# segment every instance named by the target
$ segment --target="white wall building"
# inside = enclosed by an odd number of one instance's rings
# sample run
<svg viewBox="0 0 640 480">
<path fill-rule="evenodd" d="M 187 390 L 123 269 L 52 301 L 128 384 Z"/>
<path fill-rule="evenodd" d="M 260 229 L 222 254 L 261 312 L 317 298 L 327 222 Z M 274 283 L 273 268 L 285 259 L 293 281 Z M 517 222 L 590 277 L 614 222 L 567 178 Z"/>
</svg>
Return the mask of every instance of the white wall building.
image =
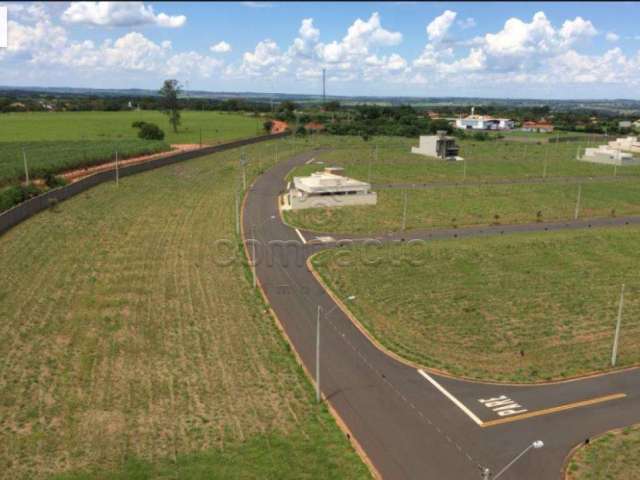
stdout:
<svg viewBox="0 0 640 480">
<path fill-rule="evenodd" d="M 629 137 L 619 138 L 608 143 L 609 147 L 613 149 L 629 152 L 636 153 L 640 153 L 640 141 L 637 137 L 633 136 L 627 136 Z"/>
<path fill-rule="evenodd" d="M 455 142 L 455 138 L 450 136 L 446 136 L 446 132 L 440 130 L 437 135 L 429 136 L 419 136 L 419 146 L 410 148 L 412 153 L 449 160 L 464 160 L 458 156 L 459 148 Z"/>
<path fill-rule="evenodd" d="M 594 163 L 622 166 L 635 165 L 640 164 L 640 159 L 633 158 L 633 154 L 614 149 L 607 145 L 602 145 L 596 148 L 586 148 L 583 156 L 578 160 Z"/>
<path fill-rule="evenodd" d="M 462 117 L 455 120 L 455 125 L 457 129 L 474 130 L 506 130 L 514 128 L 515 124 L 513 120 L 504 118 L 496 118 L 486 115 L 476 115 L 474 107 L 472 107 L 471 114 L 463 118 Z"/>
<path fill-rule="evenodd" d="M 289 187 L 289 191 L 281 197 L 281 209 L 286 210 L 293 210 L 311 208 L 328 208 L 357 205 L 375 205 L 377 201 L 377 194 L 371 191 L 371 184 L 346 177 L 341 174 L 342 169 L 328 168 L 321 172 L 316 172 L 306 177 L 295 177 Z"/>
</svg>

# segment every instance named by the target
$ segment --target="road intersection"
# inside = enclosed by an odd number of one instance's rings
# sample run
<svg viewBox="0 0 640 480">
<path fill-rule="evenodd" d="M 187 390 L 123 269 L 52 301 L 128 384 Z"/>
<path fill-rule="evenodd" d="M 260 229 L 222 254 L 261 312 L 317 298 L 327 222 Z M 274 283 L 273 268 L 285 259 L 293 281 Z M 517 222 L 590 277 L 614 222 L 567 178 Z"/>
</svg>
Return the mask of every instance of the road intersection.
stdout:
<svg viewBox="0 0 640 480">
<path fill-rule="evenodd" d="M 500 478 L 516 480 L 560 479 L 564 461 L 571 448 L 588 438 L 604 431 L 640 422 L 640 369 L 629 369 L 586 378 L 541 385 L 518 385 L 485 383 L 455 378 L 410 364 L 387 352 L 373 341 L 326 290 L 307 266 L 307 260 L 315 252 L 336 246 L 341 241 L 365 241 L 360 237 L 335 237 L 297 231 L 282 222 L 278 209 L 278 196 L 285 187 L 285 176 L 294 167 L 308 162 L 318 152 L 308 152 L 296 156 L 268 170 L 247 191 L 242 212 L 242 229 L 245 242 L 255 239 L 255 249 L 247 250 L 250 258 L 255 258 L 255 271 L 262 292 L 304 368 L 311 374 L 316 370 L 316 317 L 319 306 L 321 349 L 320 372 L 322 394 L 376 474 L 386 479 L 479 479 L 483 468 L 498 471 L 535 440 L 543 440 L 545 448 L 527 453 Z M 374 238 L 379 242 L 506 234 L 560 229 L 616 226 L 640 222 L 638 216 L 553 224 L 516 225 L 392 233 Z"/>
</svg>

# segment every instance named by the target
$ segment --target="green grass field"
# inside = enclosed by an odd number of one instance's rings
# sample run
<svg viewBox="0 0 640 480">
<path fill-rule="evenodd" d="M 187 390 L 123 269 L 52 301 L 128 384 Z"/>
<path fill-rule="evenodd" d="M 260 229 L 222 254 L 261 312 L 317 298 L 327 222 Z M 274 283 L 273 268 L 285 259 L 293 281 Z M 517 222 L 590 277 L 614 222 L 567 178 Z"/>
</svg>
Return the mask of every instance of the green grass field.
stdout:
<svg viewBox="0 0 640 480">
<path fill-rule="evenodd" d="M 52 141 L 20 142 L 0 142 L 0 186 L 18 182 L 20 180 L 24 181 L 25 176 L 23 151 L 27 158 L 30 178 L 40 178 L 49 173 L 58 173 L 75 168 L 84 167 L 99 164 L 114 159 L 116 150 L 120 159 L 124 159 L 169 150 L 169 145 L 162 141 L 151 141 L 133 138 L 120 140 Z"/>
<path fill-rule="evenodd" d="M 570 461 L 567 473 L 566 480 L 634 480 L 639 478 L 640 466 L 640 426 L 636 426 L 610 432 L 592 441 L 589 445 L 581 447 L 574 455 Z"/>
<path fill-rule="evenodd" d="M 575 153 L 583 144 L 573 142 L 550 145 L 522 144 L 500 141 L 461 141 L 461 152 L 468 160 L 464 162 L 447 162 L 409 153 L 414 141 L 402 138 L 380 137 L 366 142 L 354 137 L 325 137 L 320 140 L 329 149 L 317 156 L 313 163 L 295 168 L 287 177 L 307 175 L 328 165 L 337 165 L 345 167 L 345 175 L 379 185 L 390 184 L 458 183 L 458 185 L 428 189 L 407 189 L 407 229 L 515 223 L 572 219 L 577 201 L 578 182 L 583 183 L 580 218 L 588 218 L 640 213 L 640 187 L 636 182 L 640 177 L 640 166 L 618 168 L 575 161 Z M 400 230 L 403 222 L 404 191 L 379 188 L 377 206 L 318 209 L 286 212 L 286 219 L 292 225 L 314 231 L 342 233 L 374 233 Z M 540 179 L 544 173 L 548 179 L 547 184 L 532 184 L 463 186 L 467 183 L 530 179 Z M 604 179 L 615 175 L 621 179 Z"/>
<path fill-rule="evenodd" d="M 170 127 L 167 116 L 157 111 L 95 112 L 53 112 L 9 113 L 0 115 L 0 142 L 21 142 L 75 140 L 79 141 L 100 140 L 115 141 L 137 139 L 137 130 L 131 127 L 132 122 L 139 120 L 158 124 L 165 133 L 165 141 L 170 144 L 199 143 L 201 128 L 203 142 L 209 144 L 254 136 L 262 133 L 262 120 L 240 114 L 216 112 L 182 111 L 182 125 L 176 134 Z"/>
<path fill-rule="evenodd" d="M 315 160 L 324 164 L 344 166 L 346 175 L 376 184 L 391 183 L 462 182 L 465 178 L 470 181 L 487 181 L 512 178 L 542 177 L 546 167 L 546 176 L 551 177 L 584 176 L 610 176 L 614 174 L 614 167 L 583 162 L 575 160 L 578 149 L 584 150 L 588 142 L 570 142 L 555 144 L 537 144 L 497 141 L 460 140 L 460 154 L 467 162 L 449 162 L 410 153 L 412 146 L 417 146 L 418 140 L 395 137 L 377 137 L 365 142 L 355 137 L 333 137 L 325 136 L 318 141 L 332 149 L 318 156 Z M 640 166 L 617 168 L 616 175 L 640 177 Z M 294 170 L 291 175 L 303 175 L 323 167 L 316 165 L 305 165 Z M 378 148 L 377 157 L 375 151 L 376 144 Z"/>
<path fill-rule="evenodd" d="M 217 241 L 227 239 L 238 245 L 234 232 L 234 196 L 240 182 L 239 149 L 121 179 L 120 185 L 104 184 L 39 214 L 0 237 L 0 337 L 0 479 L 154 478 L 297 479 L 369 478 L 369 474 L 325 408 L 315 405 L 312 389 L 261 300 L 251 288 L 243 254 Z M 247 147 L 249 181 L 274 161 L 275 142 Z M 285 139 L 279 142 L 280 159 L 292 152 Z M 234 253 L 236 260 L 228 267 L 216 259 Z"/>
<path fill-rule="evenodd" d="M 339 233 L 374 233 L 402 230 L 406 193 L 406 229 L 433 228 L 443 227 L 452 228 L 476 225 L 490 225 L 569 220 L 574 218 L 579 187 L 581 191 L 579 218 L 593 218 L 640 214 L 640 182 L 632 179 L 628 181 L 610 182 L 588 182 L 580 187 L 576 184 L 462 186 L 430 189 L 398 190 L 378 190 L 378 205 L 335 208 L 311 209 L 284 212 L 286 221 L 292 225 L 312 231 Z"/>
<path fill-rule="evenodd" d="M 621 284 L 627 284 L 618 366 L 640 363 L 640 275 L 636 267 L 640 259 L 640 227 L 619 228 L 430 242 L 424 245 L 344 248 L 320 253 L 312 263 L 340 298 L 356 297 L 346 303 L 362 324 L 382 343 L 405 358 L 455 374 L 487 380 L 527 382 L 570 377 L 609 368 Z"/>
</svg>

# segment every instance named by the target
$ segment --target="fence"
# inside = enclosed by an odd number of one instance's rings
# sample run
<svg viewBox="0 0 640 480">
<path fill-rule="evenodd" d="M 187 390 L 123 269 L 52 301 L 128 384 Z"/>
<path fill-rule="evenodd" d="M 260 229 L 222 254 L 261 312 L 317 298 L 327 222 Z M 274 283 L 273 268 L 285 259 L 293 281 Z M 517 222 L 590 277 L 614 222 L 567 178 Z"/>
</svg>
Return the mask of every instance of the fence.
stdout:
<svg viewBox="0 0 640 480">
<path fill-rule="evenodd" d="M 59 202 L 63 201 L 102 183 L 114 180 L 114 169 L 100 172 L 81 179 L 71 184 L 52 190 L 28 200 L 0 214 L 0 236 L 16 225 Z M 267 135 L 239 140 L 191 151 L 183 152 L 142 163 L 119 167 L 119 176 L 123 177 L 147 171 L 168 165 L 243 146 L 257 143 L 287 136 L 290 133 L 279 133 L 281 134 Z"/>
</svg>

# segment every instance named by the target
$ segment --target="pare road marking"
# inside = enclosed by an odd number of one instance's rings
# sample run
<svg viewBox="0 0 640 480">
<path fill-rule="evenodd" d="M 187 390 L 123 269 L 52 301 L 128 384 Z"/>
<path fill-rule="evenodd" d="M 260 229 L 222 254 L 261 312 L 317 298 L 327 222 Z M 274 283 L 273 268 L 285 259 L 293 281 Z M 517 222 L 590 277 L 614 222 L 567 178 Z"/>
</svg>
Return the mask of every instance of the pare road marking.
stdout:
<svg viewBox="0 0 640 480">
<path fill-rule="evenodd" d="M 521 414 L 527 412 L 528 410 L 505 395 L 499 395 L 501 396 L 485 399 L 479 399 L 478 401 L 486 407 L 490 409 L 500 417 L 507 417 L 513 415 Z"/>
</svg>

